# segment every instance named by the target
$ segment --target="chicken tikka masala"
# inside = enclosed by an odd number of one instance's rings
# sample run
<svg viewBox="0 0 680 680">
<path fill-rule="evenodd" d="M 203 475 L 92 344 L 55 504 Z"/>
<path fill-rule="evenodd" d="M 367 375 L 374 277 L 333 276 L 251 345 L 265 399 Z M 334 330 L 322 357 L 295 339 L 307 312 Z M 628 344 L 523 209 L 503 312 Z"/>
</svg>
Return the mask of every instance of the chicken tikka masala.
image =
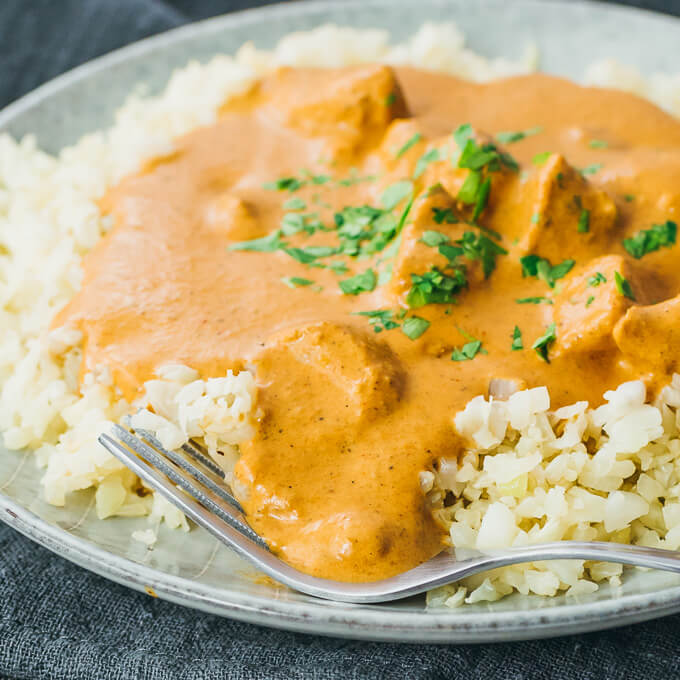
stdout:
<svg viewBox="0 0 680 680">
<path fill-rule="evenodd" d="M 345 581 L 380 580 L 413 567 L 441 551 L 446 535 L 428 505 L 418 476 L 442 458 L 455 459 L 463 447 L 452 418 L 475 395 L 547 384 L 555 407 L 581 399 L 599 404 L 604 390 L 641 376 L 652 390 L 666 383 L 680 360 L 680 264 L 676 248 L 676 217 L 680 201 L 680 121 L 629 93 L 587 88 L 542 74 L 477 84 L 421 70 L 374 65 L 336 69 L 281 68 L 223 106 L 218 120 L 177 140 L 175 151 L 152 162 L 108 191 L 99 205 L 114 227 L 85 259 L 82 289 L 53 322 L 76 325 L 84 334 L 83 375 L 103 363 L 124 395 L 131 401 L 161 363 L 182 362 L 209 376 L 249 368 L 259 384 L 257 435 L 242 446 L 233 484 L 252 526 L 284 560 L 310 574 Z"/>
</svg>

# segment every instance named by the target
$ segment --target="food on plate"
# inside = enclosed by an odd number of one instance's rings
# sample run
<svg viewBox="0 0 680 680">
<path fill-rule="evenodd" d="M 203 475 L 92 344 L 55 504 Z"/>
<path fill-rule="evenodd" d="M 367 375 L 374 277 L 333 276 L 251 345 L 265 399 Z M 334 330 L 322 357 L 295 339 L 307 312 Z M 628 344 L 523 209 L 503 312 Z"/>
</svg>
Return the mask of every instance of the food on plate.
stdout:
<svg viewBox="0 0 680 680">
<path fill-rule="evenodd" d="M 109 135 L 87 137 L 56 161 L 3 137 L 5 164 L 20 159 L 26 175 L 7 186 L 3 263 L 9 294 L 4 309 L 15 357 L 3 367 L 3 404 L 16 403 L 1 422 L 8 448 L 33 447 L 44 465 L 47 499 L 63 504 L 71 490 L 95 486 L 99 516 L 152 514 L 178 526 L 185 520 L 94 443 L 97 430 L 142 406 L 133 423 L 154 430 L 167 447 L 197 437 L 225 470 L 252 526 L 285 561 L 310 574 L 347 581 L 377 580 L 415 567 L 448 546 L 480 549 L 567 538 L 623 541 L 677 548 L 680 544 L 680 466 L 678 348 L 680 271 L 675 264 L 680 177 L 680 120 L 640 97 L 616 90 L 587 87 L 543 74 L 511 75 L 509 64 L 474 63 L 463 47 L 444 47 L 452 29 L 425 27 L 409 44 L 389 50 L 379 43 L 356 58 L 341 52 L 333 63 L 310 63 L 305 48 L 326 35 L 346 46 L 360 43 L 357 33 L 328 28 L 288 40 L 300 53 L 286 65 L 252 49 L 177 76 L 161 99 L 130 102 Z M 449 604 L 497 599 L 513 590 L 543 594 L 590 592 L 604 579 L 616 582 L 622 567 L 577 561 L 511 567 L 433 592 L 431 602 Z M 62 230 L 37 253 L 34 277 L 51 291 L 31 301 L 29 290 L 10 289 L 12 269 L 30 262 L 21 238 L 9 229 L 38 216 Z M 207 99 L 192 111 L 179 101 L 192 87 Z M 30 421 L 24 406 L 38 386 L 39 402 Z M 423 34 L 438 52 L 418 58 Z"/>
</svg>

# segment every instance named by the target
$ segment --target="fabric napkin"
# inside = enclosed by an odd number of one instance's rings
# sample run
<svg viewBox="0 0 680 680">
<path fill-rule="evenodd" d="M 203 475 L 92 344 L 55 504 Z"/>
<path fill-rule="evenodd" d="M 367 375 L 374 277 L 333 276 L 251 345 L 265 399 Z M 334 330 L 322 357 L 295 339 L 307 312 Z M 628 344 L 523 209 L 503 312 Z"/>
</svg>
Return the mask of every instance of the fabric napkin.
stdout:
<svg viewBox="0 0 680 680">
<path fill-rule="evenodd" d="M 543 641 L 477 645 L 427 645 L 360 642 L 284 632 L 222 619 L 133 592 L 75 566 L 0 525 L 0 678 L 35 680 L 59 679 L 80 680 L 171 680 L 337 678 L 516 680 L 525 678 L 636 679 L 654 680 L 680 677 L 680 615 L 617 630 Z M 191 20 L 267 2 L 213 0 L 0 0 L 0 107 L 62 71 L 122 45 Z M 680 13 L 680 1 L 651 0 L 626 3 Z"/>
</svg>

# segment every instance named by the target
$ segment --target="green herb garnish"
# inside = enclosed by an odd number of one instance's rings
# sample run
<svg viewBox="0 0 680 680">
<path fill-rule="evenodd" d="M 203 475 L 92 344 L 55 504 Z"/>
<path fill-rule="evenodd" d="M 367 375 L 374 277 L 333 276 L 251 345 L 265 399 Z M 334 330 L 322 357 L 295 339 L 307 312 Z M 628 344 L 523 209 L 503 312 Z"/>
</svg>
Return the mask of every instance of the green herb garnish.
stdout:
<svg viewBox="0 0 680 680">
<path fill-rule="evenodd" d="M 596 298 L 592 295 L 590 295 L 587 299 L 585 306 L 586 308 L 590 306 L 595 299 Z"/>
<path fill-rule="evenodd" d="M 421 336 L 430 326 L 430 322 L 418 316 L 411 316 L 403 320 L 402 327 L 403 333 L 412 340 L 415 340 Z"/>
<path fill-rule="evenodd" d="M 284 202 L 283 208 L 287 210 L 302 210 L 306 209 L 307 205 L 305 201 L 298 197 L 293 197 Z"/>
<path fill-rule="evenodd" d="M 281 240 L 281 230 L 277 230 L 264 237 L 241 242 L 233 243 L 228 246 L 228 250 L 237 251 L 273 252 L 280 249 L 285 245 Z"/>
<path fill-rule="evenodd" d="M 623 240 L 623 245 L 627 252 L 637 259 L 639 259 L 647 254 L 658 250 L 662 247 L 670 247 L 675 244 L 676 240 L 677 226 L 675 222 L 669 220 L 662 224 L 655 224 L 649 229 L 640 231 L 632 237 Z"/>
<path fill-rule="evenodd" d="M 619 294 L 633 301 L 636 301 L 636 298 L 633 292 L 630 284 L 628 280 L 621 275 L 617 270 L 615 273 L 615 285 L 617 290 Z"/>
<path fill-rule="evenodd" d="M 309 279 L 298 277 L 282 277 L 281 280 L 283 283 L 292 288 L 309 286 L 314 284 L 315 282 Z"/>
<path fill-rule="evenodd" d="M 370 292 L 374 290 L 377 280 L 376 275 L 373 269 L 370 268 L 365 271 L 352 277 L 339 282 L 339 286 L 343 293 L 347 295 L 357 295 L 363 292 Z"/>
<path fill-rule="evenodd" d="M 590 210 L 583 209 L 580 214 L 578 222 L 577 231 L 580 233 L 585 233 L 589 232 L 590 224 Z"/>
<path fill-rule="evenodd" d="M 551 323 L 547 328 L 545 333 L 534 342 L 531 348 L 535 350 L 539 357 L 548 363 L 550 363 L 548 355 L 550 346 L 553 344 L 556 339 L 556 327 L 555 323 Z"/>
<path fill-rule="evenodd" d="M 595 149 L 599 149 L 608 148 L 609 145 L 607 141 L 598 139 L 593 139 L 588 142 L 588 146 L 591 148 Z"/>
<path fill-rule="evenodd" d="M 390 107 L 395 103 L 396 99 L 396 93 L 392 92 L 390 92 L 385 98 L 384 102 L 386 107 Z"/>
<path fill-rule="evenodd" d="M 520 258 L 520 262 L 522 267 L 522 277 L 530 276 L 539 278 L 544 281 L 553 289 L 558 279 L 562 278 L 573 268 L 575 261 L 571 259 L 567 259 L 553 267 L 548 260 L 537 255 L 532 254 Z"/>
<path fill-rule="evenodd" d="M 441 224 L 445 222 L 451 224 L 456 223 L 459 221 L 451 209 L 452 208 L 448 208 L 440 209 L 442 208 L 432 207 L 433 215 L 433 219 L 437 224 Z"/>
<path fill-rule="evenodd" d="M 266 183 L 262 185 L 264 189 L 268 190 L 281 191 L 286 190 L 290 192 L 294 192 L 303 186 L 304 183 L 295 177 L 284 177 L 271 182 Z"/>
<path fill-rule="evenodd" d="M 596 173 L 603 167 L 603 163 L 596 163 L 588 166 L 584 168 L 580 171 L 582 175 L 586 176 L 591 175 Z"/>
<path fill-rule="evenodd" d="M 496 139 L 499 143 L 506 144 L 514 143 L 523 140 L 524 138 L 538 134 L 544 129 L 538 126 L 521 131 L 514 131 L 500 132 L 496 135 Z"/>
<path fill-rule="evenodd" d="M 520 328 L 516 325 L 513 330 L 512 339 L 511 350 L 515 351 L 524 349 L 522 335 Z"/>
<path fill-rule="evenodd" d="M 430 247 L 437 247 L 450 241 L 449 237 L 441 232 L 433 230 L 428 230 L 423 233 L 423 235 L 420 240 L 426 245 Z"/>
<path fill-rule="evenodd" d="M 475 339 L 465 344 L 460 348 L 455 348 L 451 355 L 451 361 L 465 361 L 474 359 L 475 356 L 482 351 L 482 342 Z"/>
<path fill-rule="evenodd" d="M 399 324 L 392 319 L 394 314 L 392 310 L 386 309 L 384 310 L 377 310 L 354 312 L 354 314 L 368 317 L 368 323 L 372 326 L 375 333 L 381 332 L 384 330 L 390 330 L 399 327 Z"/>
<path fill-rule="evenodd" d="M 554 152 L 548 151 L 544 151 L 534 155 L 532 159 L 532 163 L 537 166 L 540 166 L 544 164 L 552 154 Z"/>
<path fill-rule="evenodd" d="M 425 171 L 430 163 L 435 162 L 441 159 L 441 155 L 438 149 L 434 148 L 424 153 L 418 160 L 415 167 L 413 177 L 414 179 L 418 179 Z"/>
<path fill-rule="evenodd" d="M 535 296 L 533 297 L 519 298 L 515 300 L 516 303 L 521 304 L 539 304 L 544 303 L 549 304 L 553 304 L 553 301 L 549 298 L 542 296 Z"/>
<path fill-rule="evenodd" d="M 422 139 L 422 133 L 417 132 L 410 138 L 396 151 L 395 156 L 396 158 L 400 158 L 402 156 L 410 149 Z"/>
<path fill-rule="evenodd" d="M 391 210 L 395 207 L 405 198 L 413 192 L 413 183 L 409 180 L 401 180 L 387 187 L 383 192 L 380 200 L 385 210 Z"/>
<path fill-rule="evenodd" d="M 452 303 L 455 299 L 454 295 L 468 284 L 463 269 L 455 269 L 451 275 L 443 272 L 438 267 L 432 267 L 429 271 L 421 275 L 411 274 L 412 286 L 407 295 L 407 302 L 411 308 L 418 308 L 428 304 Z"/>
<path fill-rule="evenodd" d="M 589 277 L 586 284 L 590 287 L 596 287 L 603 283 L 606 283 L 607 281 L 606 277 L 600 272 L 596 272 L 593 276 Z"/>
</svg>

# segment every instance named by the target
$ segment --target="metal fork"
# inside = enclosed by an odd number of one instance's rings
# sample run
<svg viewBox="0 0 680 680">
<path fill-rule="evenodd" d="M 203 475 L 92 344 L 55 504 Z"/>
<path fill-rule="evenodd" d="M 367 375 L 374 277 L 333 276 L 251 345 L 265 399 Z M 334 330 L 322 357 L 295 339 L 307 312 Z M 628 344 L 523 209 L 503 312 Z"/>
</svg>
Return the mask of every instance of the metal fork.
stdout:
<svg viewBox="0 0 680 680">
<path fill-rule="evenodd" d="M 230 491 L 218 466 L 196 447 L 189 444 L 176 451 L 169 451 L 148 431 L 137 429 L 134 434 L 120 425 L 114 425 L 110 434 L 99 435 L 99 442 L 148 484 L 181 510 L 187 516 L 275 580 L 298 591 L 317 597 L 341 602 L 364 603 L 384 602 L 418 594 L 435 587 L 457 581 L 468 576 L 507 565 L 555 559 L 577 559 L 601 561 L 680 572 L 680 552 L 615 543 L 564 541 L 482 552 L 468 550 L 446 551 L 410 570 L 396 576 L 379 581 L 363 583 L 346 583 L 314 577 L 299 571 L 275 556 L 268 548 L 264 540 L 249 527 L 239 504 Z"/>
</svg>

